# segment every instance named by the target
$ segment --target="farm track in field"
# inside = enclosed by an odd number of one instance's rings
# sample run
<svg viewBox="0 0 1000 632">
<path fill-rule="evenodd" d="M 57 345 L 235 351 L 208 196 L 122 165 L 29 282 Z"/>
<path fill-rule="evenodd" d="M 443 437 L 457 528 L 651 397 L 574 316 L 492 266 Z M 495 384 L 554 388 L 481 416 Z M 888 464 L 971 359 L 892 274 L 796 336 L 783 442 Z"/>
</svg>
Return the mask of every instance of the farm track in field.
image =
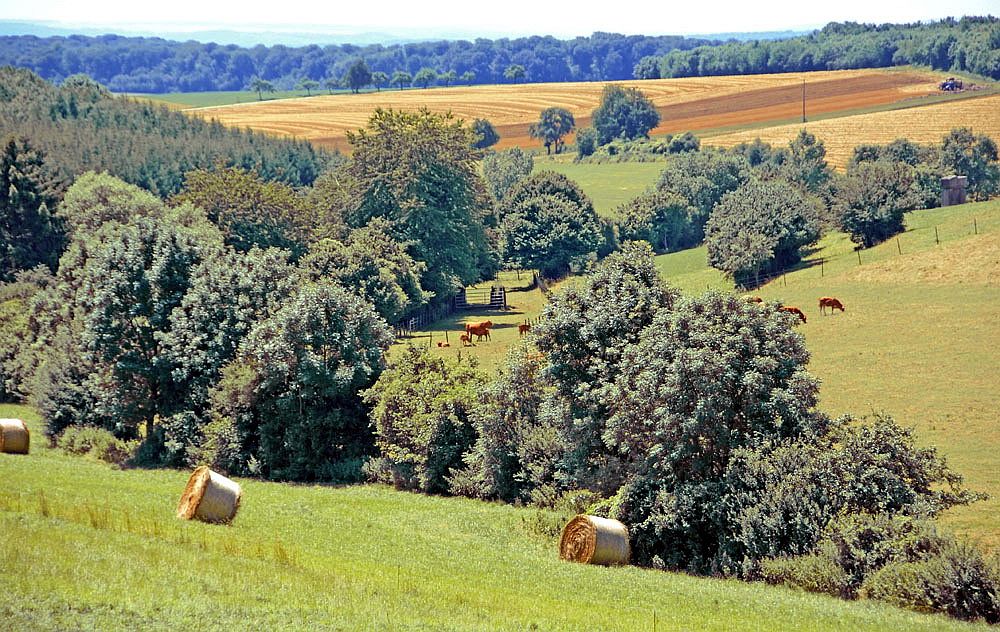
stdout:
<svg viewBox="0 0 1000 632">
<path fill-rule="evenodd" d="M 598 105 L 604 82 L 579 83 L 531 84 L 396 90 L 350 95 L 321 96 L 191 109 L 190 113 L 220 120 L 223 124 L 302 138 L 328 148 L 350 151 L 345 132 L 363 127 L 375 108 L 416 109 L 423 107 L 440 112 L 451 111 L 462 119 L 488 118 L 502 136 L 498 148 L 514 146 L 528 147 L 539 145 L 528 133 L 528 127 L 546 107 L 563 107 L 573 114 L 579 127 L 590 125 L 590 113 Z M 802 82 L 806 82 L 807 114 L 817 115 L 897 104 L 936 92 L 935 82 L 940 75 L 914 69 L 864 70 L 712 77 L 616 82 L 640 88 L 655 104 L 665 121 L 653 134 L 705 130 L 786 120 L 801 115 Z"/>
</svg>

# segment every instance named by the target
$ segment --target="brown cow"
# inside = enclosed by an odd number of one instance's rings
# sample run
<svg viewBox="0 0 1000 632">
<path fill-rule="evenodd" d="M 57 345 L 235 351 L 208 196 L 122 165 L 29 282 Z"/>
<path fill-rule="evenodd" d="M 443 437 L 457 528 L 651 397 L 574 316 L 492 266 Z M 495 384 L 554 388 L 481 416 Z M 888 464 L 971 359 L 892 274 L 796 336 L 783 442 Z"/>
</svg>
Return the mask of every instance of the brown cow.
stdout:
<svg viewBox="0 0 1000 632">
<path fill-rule="evenodd" d="M 802 310 L 796 307 L 792 306 L 780 306 L 778 311 L 783 311 L 789 313 L 795 314 L 800 318 L 803 323 L 806 323 L 807 321 L 806 317 Z"/>
<path fill-rule="evenodd" d="M 821 310 L 821 313 L 825 314 L 825 308 L 831 308 L 831 315 L 837 308 L 844 313 L 845 309 L 843 305 L 837 298 L 831 297 L 821 297 L 819 300 L 819 306 Z"/>
<path fill-rule="evenodd" d="M 466 323 L 465 327 L 466 333 L 471 333 L 471 328 L 484 328 L 488 329 L 493 327 L 492 321 L 488 320 L 484 321 L 477 322 L 471 323 Z"/>
<path fill-rule="evenodd" d="M 744 298 L 747 302 L 758 303 L 758 304 L 763 302 L 762 298 L 758 296 L 745 296 Z"/>
<path fill-rule="evenodd" d="M 460 340 L 463 346 L 469 346 L 472 344 L 471 341 L 471 336 L 468 334 L 461 334 L 460 336 Z"/>
<path fill-rule="evenodd" d="M 442 348 L 446 347 L 450 347 L 450 344 L 447 342 L 438 341 L 437 344 L 438 347 Z"/>
<path fill-rule="evenodd" d="M 518 328 L 519 330 L 519 336 L 523 336 L 531 331 L 531 326 L 528 322 L 523 324 L 519 324 Z"/>
<path fill-rule="evenodd" d="M 490 330 L 488 326 L 482 325 L 470 326 L 472 327 L 467 326 L 467 330 L 469 335 L 477 335 L 477 342 L 482 340 L 483 336 L 488 340 L 490 340 Z"/>
</svg>

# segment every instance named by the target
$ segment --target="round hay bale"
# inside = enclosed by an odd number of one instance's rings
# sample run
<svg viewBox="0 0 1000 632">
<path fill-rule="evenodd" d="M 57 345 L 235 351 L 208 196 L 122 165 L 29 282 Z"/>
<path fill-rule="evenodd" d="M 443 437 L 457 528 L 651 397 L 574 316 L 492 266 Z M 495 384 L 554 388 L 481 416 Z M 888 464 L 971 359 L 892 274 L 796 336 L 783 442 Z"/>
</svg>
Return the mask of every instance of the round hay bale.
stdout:
<svg viewBox="0 0 1000 632">
<path fill-rule="evenodd" d="M 28 454 L 30 445 L 30 432 L 24 422 L 19 419 L 0 419 L 0 453 L 23 454 Z"/>
<path fill-rule="evenodd" d="M 563 529 L 560 541 L 560 559 L 592 564 L 611 565 L 622 565 L 628 563 L 630 555 L 629 537 L 627 527 L 619 521 L 590 515 L 581 514 L 573 518 Z"/>
<path fill-rule="evenodd" d="M 207 466 L 199 466 L 192 474 L 182 495 L 177 512 L 178 518 L 187 520 L 196 519 L 211 523 L 228 523 L 232 521 L 240 506 L 242 492 L 239 484 L 222 475 L 210 470 Z"/>
</svg>

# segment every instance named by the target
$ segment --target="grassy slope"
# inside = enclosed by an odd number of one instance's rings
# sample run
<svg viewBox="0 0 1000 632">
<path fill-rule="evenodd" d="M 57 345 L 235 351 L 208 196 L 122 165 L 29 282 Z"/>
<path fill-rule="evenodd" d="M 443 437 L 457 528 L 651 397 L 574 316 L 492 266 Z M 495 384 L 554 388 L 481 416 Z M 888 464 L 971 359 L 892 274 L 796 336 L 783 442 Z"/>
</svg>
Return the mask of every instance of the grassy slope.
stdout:
<svg viewBox="0 0 1000 632">
<path fill-rule="evenodd" d="M 995 417 L 1000 401 L 1000 363 L 995 352 L 1000 346 L 1000 323 L 996 306 L 1000 305 L 1000 201 L 910 213 L 907 222 L 908 230 L 896 239 L 861 253 L 862 266 L 845 234 L 827 235 L 802 268 L 755 291 L 764 298 L 802 307 L 810 320 L 801 328 L 813 357 L 809 369 L 822 380 L 821 406 L 831 414 L 887 412 L 906 425 L 915 426 L 922 445 L 937 445 L 972 488 L 990 493 L 992 499 L 950 512 L 945 521 L 991 548 L 1000 551 L 1000 479 L 1000 430 Z M 693 257 L 700 249 L 658 257 L 658 267 L 674 285 L 693 291 L 725 281 Z M 817 307 L 818 296 L 836 296 L 845 303 L 846 313 L 823 317 Z M 817 264 L 820 257 L 831 258 L 821 267 Z M 935 243 L 935 226 L 941 243 Z"/>
<path fill-rule="evenodd" d="M 599 215 L 612 218 L 617 216 L 616 208 L 641 194 L 656 183 L 665 166 L 664 162 L 636 162 L 593 164 L 587 163 L 582 164 L 563 160 L 557 160 L 544 156 L 536 157 L 534 171 L 552 170 L 565 175 L 576 182 L 592 200 Z"/>
<path fill-rule="evenodd" d="M 660 629 L 748 630 L 953 630 L 974 628 L 939 616 L 918 615 L 867 602 L 852 603 L 776 588 L 630 568 L 605 569 L 559 562 L 554 537 L 538 535 L 530 526 L 546 513 L 474 501 L 420 496 L 372 486 L 342 488 L 286 485 L 244 480 L 244 503 L 233 527 L 180 522 L 172 514 L 188 473 L 176 471 L 118 471 L 105 465 L 49 450 L 42 445 L 39 422 L 29 408 L 0 405 L 0 416 L 27 417 L 36 437 L 31 455 L 0 455 L 0 529 L 6 545 L 0 548 L 0 582 L 5 588 L 0 608 L 0 628 L 21 630 L 106 629 L 296 629 L 631 630 L 652 628 L 654 612 Z"/>
</svg>

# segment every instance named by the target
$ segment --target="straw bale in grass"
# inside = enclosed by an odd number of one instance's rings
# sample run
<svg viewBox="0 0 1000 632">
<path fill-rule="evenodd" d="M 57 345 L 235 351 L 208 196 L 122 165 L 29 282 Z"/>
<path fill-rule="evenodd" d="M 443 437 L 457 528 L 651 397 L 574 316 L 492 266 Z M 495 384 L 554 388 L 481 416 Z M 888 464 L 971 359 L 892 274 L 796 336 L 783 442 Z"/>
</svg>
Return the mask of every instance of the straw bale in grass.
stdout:
<svg viewBox="0 0 1000 632">
<path fill-rule="evenodd" d="M 228 523 L 233 520 L 240 506 L 242 492 L 239 484 L 222 475 L 210 470 L 207 466 L 200 466 L 191 475 L 178 506 L 177 514 L 179 518 L 187 520 L 195 519 L 212 523 Z"/>
<path fill-rule="evenodd" d="M 19 419 L 0 419 L 0 453 L 25 454 L 29 454 L 30 440 L 30 433 L 25 423 Z"/>
<path fill-rule="evenodd" d="M 630 555 L 629 535 L 625 525 L 616 520 L 582 514 L 576 516 L 564 527 L 560 541 L 560 559 L 584 563 L 606 565 L 622 565 L 628 563 Z"/>
</svg>

